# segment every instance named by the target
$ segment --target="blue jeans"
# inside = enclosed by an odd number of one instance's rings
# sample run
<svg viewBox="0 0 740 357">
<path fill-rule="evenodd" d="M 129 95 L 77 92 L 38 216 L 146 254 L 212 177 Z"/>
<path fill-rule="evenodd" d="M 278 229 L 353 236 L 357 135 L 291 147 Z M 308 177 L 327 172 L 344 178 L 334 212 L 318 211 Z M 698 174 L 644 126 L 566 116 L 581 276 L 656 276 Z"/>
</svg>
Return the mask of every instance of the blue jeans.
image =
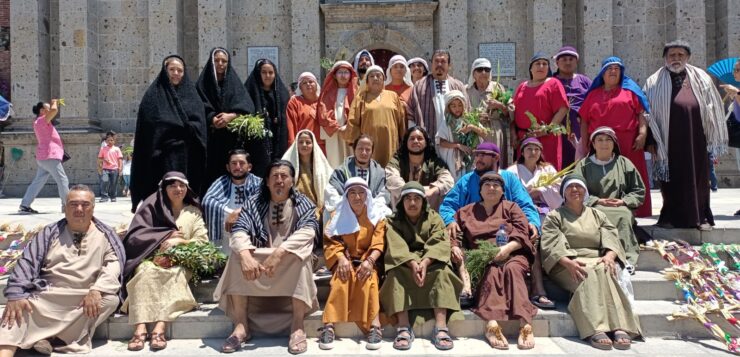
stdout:
<svg viewBox="0 0 740 357">
<path fill-rule="evenodd" d="M 62 202 L 62 206 L 65 203 L 69 189 L 69 181 L 63 168 L 61 160 L 53 159 L 46 160 L 37 160 L 37 164 L 38 166 L 36 175 L 29 185 L 21 202 L 21 206 L 29 207 L 46 183 L 49 177 L 52 176 L 57 185 L 58 193 Z"/>
<path fill-rule="evenodd" d="M 717 177 L 715 171 L 714 161 L 714 157 L 715 156 L 710 153 L 708 154 L 709 158 L 709 169 L 710 183 L 710 187 L 713 191 L 718 189 L 718 182 Z"/>
<path fill-rule="evenodd" d="M 118 169 L 110 170 L 104 169 L 102 174 L 100 176 L 100 194 L 102 199 L 115 198 L 117 194 L 118 174 Z"/>
</svg>

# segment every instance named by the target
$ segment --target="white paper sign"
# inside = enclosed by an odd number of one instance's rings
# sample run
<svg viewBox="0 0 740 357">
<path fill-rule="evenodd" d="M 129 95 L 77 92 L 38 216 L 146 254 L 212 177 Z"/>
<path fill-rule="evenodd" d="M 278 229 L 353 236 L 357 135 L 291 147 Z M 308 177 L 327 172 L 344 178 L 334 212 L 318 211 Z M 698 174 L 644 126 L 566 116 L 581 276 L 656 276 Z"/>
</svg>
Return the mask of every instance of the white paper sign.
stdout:
<svg viewBox="0 0 740 357">
<path fill-rule="evenodd" d="M 495 42 L 493 43 L 479 43 L 479 57 L 486 58 L 491 61 L 492 69 L 492 75 L 497 77 L 497 64 L 500 69 L 500 76 L 507 77 L 516 77 L 516 43 L 512 42 Z"/>
<path fill-rule="evenodd" d="M 247 73 L 251 73 L 254 67 L 255 62 L 260 59 L 267 59 L 274 63 L 277 70 L 279 67 L 279 51 L 277 46 L 271 46 L 269 47 L 248 47 L 247 50 L 248 69 Z"/>
</svg>

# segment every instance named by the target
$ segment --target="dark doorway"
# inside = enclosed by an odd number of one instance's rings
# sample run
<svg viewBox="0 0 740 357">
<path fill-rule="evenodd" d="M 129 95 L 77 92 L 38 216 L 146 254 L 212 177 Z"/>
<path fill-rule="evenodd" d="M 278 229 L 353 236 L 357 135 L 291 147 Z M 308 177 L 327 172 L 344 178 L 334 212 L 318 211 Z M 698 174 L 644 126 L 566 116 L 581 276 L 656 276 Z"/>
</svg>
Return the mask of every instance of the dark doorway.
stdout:
<svg viewBox="0 0 740 357">
<path fill-rule="evenodd" d="M 375 49 L 369 51 L 373 57 L 375 65 L 381 66 L 386 71 L 390 58 L 397 54 L 397 53 L 393 51 L 385 49 Z"/>
</svg>

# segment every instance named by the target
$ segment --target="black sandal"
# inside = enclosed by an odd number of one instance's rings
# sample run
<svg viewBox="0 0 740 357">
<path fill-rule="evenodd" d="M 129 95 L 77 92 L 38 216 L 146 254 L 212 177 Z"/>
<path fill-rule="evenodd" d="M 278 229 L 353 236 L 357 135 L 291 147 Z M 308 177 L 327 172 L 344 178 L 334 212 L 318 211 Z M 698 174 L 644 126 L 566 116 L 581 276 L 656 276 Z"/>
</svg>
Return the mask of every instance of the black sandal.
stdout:
<svg viewBox="0 0 740 357">
<path fill-rule="evenodd" d="M 401 327 L 397 329 L 397 334 L 394 340 L 393 348 L 397 350 L 409 350 L 411 347 L 415 337 L 413 330 L 407 327 Z M 407 341 L 406 346 L 400 346 L 398 342 Z M 410 336 L 403 336 L 400 334 L 405 332 Z"/>
<path fill-rule="evenodd" d="M 438 328 L 435 326 L 432 332 L 433 336 L 432 337 L 432 342 L 435 348 L 441 351 L 451 350 L 454 346 L 453 340 L 449 333 L 449 329 L 445 327 L 446 328 Z M 442 341 L 449 342 L 449 345 L 443 345 Z M 441 337 L 438 337 L 440 332 L 445 334 Z"/>
<path fill-rule="evenodd" d="M 540 309 L 547 310 L 551 310 L 556 308 L 555 303 L 550 300 L 546 295 L 535 295 L 530 298 L 531 303 Z M 540 302 L 540 299 L 544 297 L 551 302 L 547 303 Z"/>
</svg>

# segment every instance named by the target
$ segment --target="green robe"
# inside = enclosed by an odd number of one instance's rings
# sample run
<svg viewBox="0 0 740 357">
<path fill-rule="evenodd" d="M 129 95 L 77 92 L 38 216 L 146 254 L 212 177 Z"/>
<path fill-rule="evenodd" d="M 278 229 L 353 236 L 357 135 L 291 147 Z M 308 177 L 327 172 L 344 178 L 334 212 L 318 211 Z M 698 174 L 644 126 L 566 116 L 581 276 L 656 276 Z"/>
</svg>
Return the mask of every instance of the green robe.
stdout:
<svg viewBox="0 0 740 357">
<path fill-rule="evenodd" d="M 637 262 L 639 254 L 639 244 L 633 229 L 635 224 L 634 211 L 643 204 L 646 192 L 645 186 L 639 172 L 630 160 L 623 156 L 619 155 L 605 165 L 595 163 L 590 156 L 583 159 L 576 164 L 574 172 L 584 176 L 590 197 L 586 203 L 587 206 L 593 207 L 605 213 L 609 220 L 618 228 L 619 238 L 626 254 L 627 261 L 634 266 Z M 612 198 L 622 199 L 626 206 L 612 207 L 597 205 L 597 200 L 601 199 Z"/>
<path fill-rule="evenodd" d="M 453 314 L 461 310 L 458 298 L 462 290 L 462 281 L 453 271 L 451 261 L 451 245 L 445 231 L 445 226 L 440 215 L 428 207 L 416 224 L 412 224 L 401 211 L 389 217 L 386 234 L 386 249 L 384 257 L 384 265 L 387 276 L 380 290 L 380 301 L 386 315 L 392 315 L 402 311 L 409 311 L 412 326 L 421 324 L 427 319 L 433 318 L 433 308 L 448 308 L 448 319 L 460 319 L 462 314 Z M 425 284 L 421 287 L 416 286 L 412 271 L 406 264 L 412 260 L 419 262 L 425 258 L 431 258 L 432 262 L 427 269 Z"/>
<path fill-rule="evenodd" d="M 617 278 L 607 272 L 602 264 L 598 264 L 598 259 L 610 250 L 617 254 L 615 261 L 623 267 L 626 261 L 626 257 L 615 228 L 601 211 L 588 207 L 579 216 L 563 206 L 549 213 L 542 228 L 541 245 L 542 266 L 550 278 L 557 284 L 573 294 L 568 306 L 568 310 L 576 325 L 582 339 L 600 332 L 609 332 L 620 328 L 634 337 L 642 335 L 638 317 L 633 311 L 627 296 L 618 284 Z M 568 271 L 559 262 L 565 256 L 586 264 L 587 278 L 580 283 L 575 282 Z"/>
</svg>

